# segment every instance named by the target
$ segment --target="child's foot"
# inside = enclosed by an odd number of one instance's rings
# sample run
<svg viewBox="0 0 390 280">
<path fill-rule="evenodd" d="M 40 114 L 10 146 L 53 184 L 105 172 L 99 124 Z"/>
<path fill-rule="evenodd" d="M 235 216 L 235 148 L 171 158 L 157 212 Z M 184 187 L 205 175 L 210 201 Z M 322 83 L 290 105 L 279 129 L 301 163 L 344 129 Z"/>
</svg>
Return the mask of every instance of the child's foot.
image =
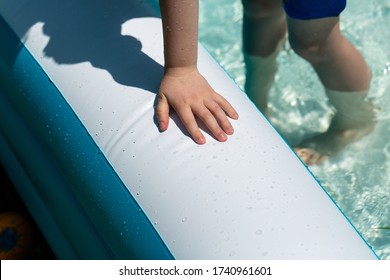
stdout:
<svg viewBox="0 0 390 280">
<path fill-rule="evenodd" d="M 355 128 L 342 131 L 329 130 L 323 134 L 318 135 L 314 137 L 303 141 L 299 146 L 294 148 L 294 150 L 304 163 L 309 166 L 323 163 L 327 159 L 334 156 L 341 150 L 350 144 L 354 143 L 361 139 L 365 136 L 371 133 L 375 126 L 375 123 L 371 123 L 370 125 L 363 126 L 359 128 Z"/>
<path fill-rule="evenodd" d="M 297 147 L 294 148 L 294 150 L 304 163 L 309 166 L 319 164 L 330 157 L 335 156 L 337 153 L 348 145 L 358 141 L 372 132 L 376 124 L 375 115 L 375 108 L 372 102 L 369 100 L 364 102 L 364 106 L 359 107 L 361 108 L 360 114 L 365 116 L 365 119 L 361 118 L 356 122 L 356 118 L 352 120 L 347 116 L 343 116 L 336 114 L 328 130 L 324 133 L 305 140 Z"/>
<path fill-rule="evenodd" d="M 295 147 L 294 150 L 295 152 L 302 161 L 303 162 L 307 165 L 309 166 L 317 164 L 321 164 L 322 162 L 328 158 L 328 156 L 324 155 L 321 154 L 313 149 L 309 148 L 307 148 Z"/>
</svg>

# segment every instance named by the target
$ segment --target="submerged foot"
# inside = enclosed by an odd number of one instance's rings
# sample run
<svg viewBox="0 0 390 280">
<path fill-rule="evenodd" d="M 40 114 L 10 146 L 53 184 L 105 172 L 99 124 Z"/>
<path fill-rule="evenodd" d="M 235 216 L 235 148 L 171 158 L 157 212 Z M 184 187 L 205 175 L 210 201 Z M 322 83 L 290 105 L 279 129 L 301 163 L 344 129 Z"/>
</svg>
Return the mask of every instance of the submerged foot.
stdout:
<svg viewBox="0 0 390 280">
<path fill-rule="evenodd" d="M 324 133 L 305 140 L 293 149 L 296 153 L 305 164 L 309 166 L 323 163 L 326 160 L 334 156 L 348 145 L 358 141 L 372 132 L 377 122 L 373 119 L 371 120 L 360 124 L 360 126 L 356 126 L 344 129 L 339 129 L 337 125 L 331 125 L 327 132 Z"/>
<path fill-rule="evenodd" d="M 305 140 L 297 147 L 294 150 L 304 163 L 308 165 L 320 164 L 326 159 L 334 156 L 340 151 L 350 144 L 356 142 L 372 132 L 376 124 L 376 114 L 378 110 L 371 99 L 366 99 L 367 94 L 363 92 L 359 93 L 338 92 L 334 91 L 327 91 L 327 94 L 337 111 L 328 130 L 324 133 Z"/>
<path fill-rule="evenodd" d="M 302 161 L 303 162 L 307 165 L 309 166 L 313 165 L 320 164 L 329 157 L 325 155 L 323 155 L 313 149 L 309 148 L 307 148 L 295 147 L 294 150 L 295 152 Z"/>
</svg>

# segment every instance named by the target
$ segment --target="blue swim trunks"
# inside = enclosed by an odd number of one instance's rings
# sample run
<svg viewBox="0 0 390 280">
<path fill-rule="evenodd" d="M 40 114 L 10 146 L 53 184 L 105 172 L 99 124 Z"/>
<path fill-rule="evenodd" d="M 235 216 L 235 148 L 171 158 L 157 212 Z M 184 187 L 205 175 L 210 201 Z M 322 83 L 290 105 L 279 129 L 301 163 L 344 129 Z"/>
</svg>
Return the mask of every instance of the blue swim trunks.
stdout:
<svg viewBox="0 0 390 280">
<path fill-rule="evenodd" d="M 324 18 L 327 17 L 334 17 L 338 16 L 344 10 L 346 6 L 346 0 L 283 0 L 284 7 L 287 14 L 291 18 L 304 20 Z"/>
</svg>

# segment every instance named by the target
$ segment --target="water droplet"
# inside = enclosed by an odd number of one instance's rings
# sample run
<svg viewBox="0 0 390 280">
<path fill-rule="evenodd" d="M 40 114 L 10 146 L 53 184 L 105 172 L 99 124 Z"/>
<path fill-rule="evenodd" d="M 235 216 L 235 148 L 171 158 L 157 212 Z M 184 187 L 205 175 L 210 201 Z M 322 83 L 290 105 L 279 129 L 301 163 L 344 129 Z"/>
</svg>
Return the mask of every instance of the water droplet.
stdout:
<svg viewBox="0 0 390 280">
<path fill-rule="evenodd" d="M 262 235 L 263 233 L 264 232 L 260 229 L 259 229 L 254 233 L 257 235 Z"/>
</svg>

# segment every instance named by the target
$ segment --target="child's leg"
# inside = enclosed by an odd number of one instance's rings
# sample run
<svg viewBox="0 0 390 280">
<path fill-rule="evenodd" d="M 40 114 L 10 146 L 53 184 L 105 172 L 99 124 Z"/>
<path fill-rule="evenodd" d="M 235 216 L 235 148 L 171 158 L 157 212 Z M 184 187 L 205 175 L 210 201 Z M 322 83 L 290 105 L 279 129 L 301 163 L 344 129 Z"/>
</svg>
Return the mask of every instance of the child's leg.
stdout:
<svg viewBox="0 0 390 280">
<path fill-rule="evenodd" d="M 276 61 L 276 57 L 281 46 L 281 42 L 285 37 L 287 29 L 285 14 L 282 8 L 282 4 L 281 0 L 242 0 L 244 12 L 243 21 L 243 44 L 244 56 L 246 67 L 246 78 L 245 89 L 248 96 L 265 115 L 267 112 L 267 98 L 268 92 L 273 82 L 277 66 Z"/>
<path fill-rule="evenodd" d="M 280 40 L 284 38 L 287 30 L 285 13 L 282 7 L 282 0 L 242 0 L 244 13 L 243 18 L 243 47 L 245 52 L 251 55 L 266 57 L 274 52 Z"/>
<path fill-rule="evenodd" d="M 324 86 L 330 102 L 335 108 L 337 112 L 327 133 L 303 143 L 304 147 L 311 146 L 306 143 L 314 144 L 312 147 L 321 153 L 327 153 L 332 154 L 349 143 L 366 134 L 372 130 L 374 123 L 374 115 L 372 103 L 366 99 L 371 77 L 370 71 L 365 61 L 362 56 L 358 51 L 340 32 L 338 16 L 318 19 L 308 20 L 300 20 L 288 18 L 288 23 L 289 37 L 291 46 L 296 53 L 308 61 L 313 67 Z M 312 159 L 317 159 L 321 157 L 313 150 L 304 149 L 305 156 Z"/>
<path fill-rule="evenodd" d="M 370 82 L 370 71 L 365 61 L 362 56 L 358 51 L 340 32 L 339 21 L 338 17 L 327 18 L 308 20 L 301 20 L 288 18 L 288 23 L 289 37 L 291 46 L 296 53 L 305 59 L 312 65 L 326 89 L 341 91 L 360 92 L 368 90 Z"/>
</svg>

